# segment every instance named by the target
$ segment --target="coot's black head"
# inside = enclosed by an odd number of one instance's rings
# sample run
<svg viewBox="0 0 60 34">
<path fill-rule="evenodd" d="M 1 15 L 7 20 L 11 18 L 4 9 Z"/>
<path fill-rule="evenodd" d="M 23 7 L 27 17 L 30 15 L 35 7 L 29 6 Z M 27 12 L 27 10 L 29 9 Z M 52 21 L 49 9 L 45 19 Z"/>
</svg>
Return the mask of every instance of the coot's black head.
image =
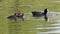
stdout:
<svg viewBox="0 0 60 34">
<path fill-rule="evenodd" d="M 44 15 L 47 15 L 47 11 L 48 13 L 47 9 L 47 7 L 44 11 Z"/>
</svg>

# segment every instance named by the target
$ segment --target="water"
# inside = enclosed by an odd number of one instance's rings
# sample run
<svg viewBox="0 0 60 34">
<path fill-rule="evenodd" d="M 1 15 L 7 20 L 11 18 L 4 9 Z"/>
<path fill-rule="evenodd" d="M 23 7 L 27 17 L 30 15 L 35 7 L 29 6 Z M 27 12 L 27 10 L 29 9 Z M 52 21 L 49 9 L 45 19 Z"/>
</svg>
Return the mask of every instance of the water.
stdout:
<svg viewBox="0 0 60 34">
<path fill-rule="evenodd" d="M 60 12 L 50 12 L 48 13 L 49 22 L 46 23 L 44 20 L 43 16 L 42 18 L 38 18 L 36 19 L 31 16 L 31 13 L 25 13 L 26 15 L 24 16 L 25 21 L 17 21 L 13 23 L 10 23 L 9 28 L 10 29 L 10 34 L 60 34 Z M 40 22 L 40 19 L 42 22 Z M 34 22 L 35 20 L 36 22 Z M 45 22 L 45 23 L 44 23 Z"/>
<path fill-rule="evenodd" d="M 49 25 L 46 26 L 48 27 L 43 28 L 40 27 L 35 29 L 38 29 L 36 30 L 47 29 L 45 30 L 50 29 L 52 30 L 50 32 L 49 30 L 46 32 L 39 32 L 38 30 L 37 34 L 60 34 L 60 13 L 58 12 L 50 12 L 48 16 L 49 16 L 49 23 L 50 21 L 54 22 L 52 21 L 57 22 Z M 38 24 L 38 26 L 39 26 L 39 25 Z"/>
</svg>

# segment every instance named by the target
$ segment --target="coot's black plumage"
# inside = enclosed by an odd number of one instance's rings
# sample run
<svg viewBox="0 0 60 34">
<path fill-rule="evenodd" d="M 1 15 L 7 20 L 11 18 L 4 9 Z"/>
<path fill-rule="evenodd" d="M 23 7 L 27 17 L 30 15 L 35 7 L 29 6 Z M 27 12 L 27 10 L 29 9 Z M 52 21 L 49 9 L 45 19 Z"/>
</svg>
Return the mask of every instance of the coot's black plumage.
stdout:
<svg viewBox="0 0 60 34">
<path fill-rule="evenodd" d="M 33 11 L 32 12 L 33 17 L 40 17 L 44 16 L 45 21 L 47 21 L 48 20 L 47 13 L 48 12 L 46 8 L 44 11 L 45 12 L 41 12 Z"/>
</svg>

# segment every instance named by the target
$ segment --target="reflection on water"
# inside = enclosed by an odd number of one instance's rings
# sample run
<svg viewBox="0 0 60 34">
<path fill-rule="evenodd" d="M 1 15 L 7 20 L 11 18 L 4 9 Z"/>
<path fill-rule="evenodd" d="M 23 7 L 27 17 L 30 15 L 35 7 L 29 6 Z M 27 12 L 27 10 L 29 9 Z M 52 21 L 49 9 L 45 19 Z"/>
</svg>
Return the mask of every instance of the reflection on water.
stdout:
<svg viewBox="0 0 60 34">
<path fill-rule="evenodd" d="M 28 19 L 26 19 L 27 20 L 22 22 L 21 20 L 20 22 L 17 21 L 18 22 L 8 23 L 11 24 L 9 25 L 9 31 L 11 32 L 9 34 L 60 34 L 60 13 L 59 12 L 50 12 L 48 13 L 49 22 L 48 23 L 42 23 L 44 21 L 40 22 L 40 19 L 30 19 L 32 17 L 28 16 Z M 38 21 L 38 22 L 34 23 L 34 21 Z M 30 22 L 29 20 L 31 20 Z M 32 21 L 32 20 L 34 20 Z M 28 15 L 28 14 L 27 14 Z M 30 18 L 29 17 L 30 17 Z M 39 20 L 39 21 L 38 20 Z M 27 22 L 26 22 L 27 21 Z"/>
<path fill-rule="evenodd" d="M 40 28 L 42 27 L 36 28 L 38 30 L 37 34 L 60 34 L 60 13 L 58 12 L 51 12 L 48 14 L 49 18 L 49 22 L 52 21 L 52 22 L 56 22 L 57 23 L 50 24 L 45 27 L 47 28 Z M 49 30 L 44 32 L 39 32 L 39 30 L 43 30 L 44 29 Z M 39 25 L 38 24 L 38 26 L 39 26 Z"/>
</svg>

